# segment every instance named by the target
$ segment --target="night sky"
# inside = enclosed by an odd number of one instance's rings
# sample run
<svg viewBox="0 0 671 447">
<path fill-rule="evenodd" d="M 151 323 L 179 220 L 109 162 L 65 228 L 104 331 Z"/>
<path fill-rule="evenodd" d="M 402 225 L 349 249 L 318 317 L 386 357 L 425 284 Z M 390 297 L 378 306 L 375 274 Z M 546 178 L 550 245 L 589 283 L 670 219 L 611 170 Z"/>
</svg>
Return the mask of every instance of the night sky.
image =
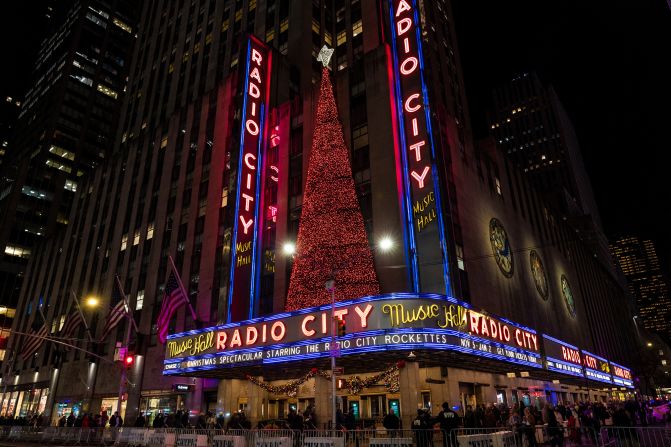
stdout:
<svg viewBox="0 0 671 447">
<path fill-rule="evenodd" d="M 671 239 L 668 228 L 671 217 L 671 184 L 667 151 L 671 149 L 671 8 L 666 0 L 507 0 L 452 0 L 472 123 L 477 137 L 486 136 L 485 111 L 490 104 L 492 88 L 525 71 L 537 71 L 543 81 L 553 85 L 574 123 L 606 232 L 609 237 L 627 233 L 653 239 L 668 271 L 671 266 Z M 1 72 L 0 92 L 2 100 L 8 95 L 21 97 L 29 85 L 29 75 L 44 29 L 47 0 L 4 2 L 0 17 L 0 42 L 4 63 Z"/>
<path fill-rule="evenodd" d="M 671 213 L 669 155 L 671 148 L 671 4 L 664 0 L 561 0 L 557 1 L 535 0 L 453 0 L 455 23 L 472 123 L 477 137 L 486 136 L 485 111 L 490 105 L 492 88 L 525 71 L 536 71 L 543 82 L 552 84 L 574 124 L 606 233 L 609 238 L 626 233 L 652 239 L 668 271 L 671 264 Z"/>
</svg>

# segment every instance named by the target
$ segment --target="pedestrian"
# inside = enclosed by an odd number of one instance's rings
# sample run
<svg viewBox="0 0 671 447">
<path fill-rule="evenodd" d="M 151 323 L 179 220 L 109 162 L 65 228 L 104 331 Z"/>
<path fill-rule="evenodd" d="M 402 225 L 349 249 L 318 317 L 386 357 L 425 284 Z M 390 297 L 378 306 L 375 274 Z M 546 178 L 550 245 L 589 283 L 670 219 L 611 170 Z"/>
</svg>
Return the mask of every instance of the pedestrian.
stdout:
<svg viewBox="0 0 671 447">
<path fill-rule="evenodd" d="M 426 415 L 426 411 L 423 409 L 417 409 L 417 415 L 412 423 L 412 429 L 416 439 L 417 447 L 429 447 L 429 437 L 428 432 L 430 427 L 429 425 L 429 421 Z"/>
<path fill-rule="evenodd" d="M 456 438 L 456 430 L 459 426 L 459 415 L 450 408 L 448 403 L 444 402 L 442 405 L 442 409 L 438 414 L 433 423 L 439 423 L 443 438 L 443 447 L 457 447 Z"/>
<path fill-rule="evenodd" d="M 396 414 L 392 411 L 389 411 L 385 416 L 383 420 L 383 425 L 388 431 L 390 437 L 396 437 L 398 433 L 400 426 L 400 420 Z"/>
<path fill-rule="evenodd" d="M 536 419 L 531 411 L 530 407 L 526 407 L 524 410 L 523 422 L 528 443 L 528 447 L 536 447 L 537 444 L 535 434 Z"/>
</svg>

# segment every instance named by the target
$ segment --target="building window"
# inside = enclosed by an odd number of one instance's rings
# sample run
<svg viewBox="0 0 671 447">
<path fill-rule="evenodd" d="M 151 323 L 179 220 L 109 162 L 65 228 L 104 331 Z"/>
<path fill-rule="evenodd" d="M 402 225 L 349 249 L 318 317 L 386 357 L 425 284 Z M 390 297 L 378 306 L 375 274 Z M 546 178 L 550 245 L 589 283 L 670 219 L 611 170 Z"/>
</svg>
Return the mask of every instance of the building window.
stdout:
<svg viewBox="0 0 671 447">
<path fill-rule="evenodd" d="M 352 29 L 352 36 L 355 37 L 358 35 L 362 33 L 363 29 L 362 24 L 362 20 L 360 20 L 353 24 Z"/>
<path fill-rule="evenodd" d="M 500 180 L 497 176 L 495 179 L 495 183 L 496 189 L 497 194 L 502 196 L 502 192 Z"/>
<path fill-rule="evenodd" d="M 29 258 L 30 254 L 30 249 L 17 246 L 7 245 L 6 244 L 5 250 L 5 254 L 12 256 L 16 256 L 22 258 Z"/>
<path fill-rule="evenodd" d="M 145 291 L 140 289 L 137 293 L 135 308 L 136 312 L 138 310 L 142 310 L 143 308 L 143 304 Z"/>
<path fill-rule="evenodd" d="M 74 153 L 62 148 L 58 146 L 53 145 L 49 147 L 49 152 L 64 158 L 68 160 L 74 161 L 75 157 Z"/>
<path fill-rule="evenodd" d="M 68 166 L 61 164 L 60 162 L 49 159 L 47 159 L 45 163 L 47 166 L 52 167 L 65 172 L 70 173 L 72 172 L 72 169 Z"/>
<path fill-rule="evenodd" d="M 341 30 L 343 31 L 338 32 L 336 39 L 336 46 L 339 46 L 347 41 L 347 37 L 346 30 Z"/>
<path fill-rule="evenodd" d="M 97 90 L 102 93 L 106 95 L 115 99 L 119 98 L 118 97 L 118 93 L 115 91 L 101 84 L 97 84 Z"/>
<path fill-rule="evenodd" d="M 352 133 L 352 145 L 354 150 L 359 149 L 368 145 L 369 141 L 368 136 L 368 130 L 367 125 L 363 125 L 354 129 Z"/>
<path fill-rule="evenodd" d="M 150 240 L 153 238 L 154 230 L 154 223 L 152 222 L 153 223 L 149 223 L 147 229 L 147 233 L 146 240 Z"/>
<path fill-rule="evenodd" d="M 116 18 L 113 18 L 112 20 L 114 24 L 128 33 L 131 33 L 132 35 L 132 28 L 128 25 L 122 21 Z"/>
<path fill-rule="evenodd" d="M 128 236 L 129 235 L 125 234 L 123 235 L 122 235 L 120 252 L 121 251 L 123 251 L 127 248 Z"/>
<path fill-rule="evenodd" d="M 139 244 L 140 238 L 140 231 L 138 230 L 136 230 L 134 234 L 133 242 L 133 246 L 135 246 Z"/>
<path fill-rule="evenodd" d="M 460 244 L 455 244 L 456 253 L 457 261 L 458 268 L 461 270 L 465 270 L 464 257 L 463 252 L 463 248 Z"/>
</svg>

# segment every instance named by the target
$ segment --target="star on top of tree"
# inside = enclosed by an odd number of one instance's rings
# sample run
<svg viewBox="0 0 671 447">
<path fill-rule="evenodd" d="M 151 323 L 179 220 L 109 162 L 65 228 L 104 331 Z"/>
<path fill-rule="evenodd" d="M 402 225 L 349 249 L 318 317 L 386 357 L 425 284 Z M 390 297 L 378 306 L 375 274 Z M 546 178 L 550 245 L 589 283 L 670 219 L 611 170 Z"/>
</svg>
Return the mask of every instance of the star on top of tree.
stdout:
<svg viewBox="0 0 671 447">
<path fill-rule="evenodd" d="M 334 51 L 334 49 L 330 48 L 325 45 L 321 48 L 321 49 L 317 57 L 317 61 L 322 62 L 323 66 L 327 67 Z"/>
</svg>

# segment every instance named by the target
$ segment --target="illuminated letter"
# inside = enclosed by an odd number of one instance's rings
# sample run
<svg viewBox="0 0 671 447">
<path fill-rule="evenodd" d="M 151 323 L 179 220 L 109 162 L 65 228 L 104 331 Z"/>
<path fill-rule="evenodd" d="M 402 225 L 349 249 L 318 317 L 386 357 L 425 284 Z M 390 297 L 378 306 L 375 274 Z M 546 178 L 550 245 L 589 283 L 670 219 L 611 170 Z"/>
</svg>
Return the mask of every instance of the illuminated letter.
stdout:
<svg viewBox="0 0 671 447">
<path fill-rule="evenodd" d="M 321 323 L 322 329 L 322 334 L 327 334 L 327 318 L 326 313 L 322 313 L 322 325 Z"/>
<path fill-rule="evenodd" d="M 361 327 L 366 329 L 367 325 L 368 316 L 372 310 L 373 306 L 371 304 L 367 304 L 366 308 L 362 311 L 357 305 L 355 308 L 356 313 L 359 315 L 361 322 Z"/>
<path fill-rule="evenodd" d="M 255 170 L 256 168 L 254 164 L 250 163 L 249 159 L 253 159 L 254 161 L 256 160 L 256 156 L 255 155 L 251 153 L 247 153 L 244 157 L 244 162 L 247 167 L 252 170 Z"/>
<path fill-rule="evenodd" d="M 246 128 L 248 132 L 252 135 L 257 135 L 259 132 L 259 128 L 257 123 L 250 119 L 251 120 L 247 120 L 246 124 Z"/>
<path fill-rule="evenodd" d="M 254 344 L 257 340 L 258 336 L 258 332 L 256 328 L 252 326 L 251 326 L 247 328 L 246 333 L 246 339 L 245 344 L 248 345 Z"/>
<path fill-rule="evenodd" d="M 413 118 L 412 120 L 413 136 L 418 136 L 419 133 L 418 128 L 418 122 L 417 118 Z"/>
<path fill-rule="evenodd" d="M 413 72 L 414 72 L 418 65 L 418 59 L 415 57 L 409 57 L 403 61 L 400 66 L 400 71 L 403 75 L 407 75 L 412 73 Z"/>
<path fill-rule="evenodd" d="M 254 98 L 259 98 L 260 96 L 260 90 L 257 85 L 251 82 L 249 84 L 249 95 Z"/>
<path fill-rule="evenodd" d="M 425 143 L 424 139 L 423 140 L 410 146 L 409 148 L 411 151 L 415 151 L 415 156 L 417 162 L 421 161 L 421 156 L 420 149 Z M 427 167 L 426 166 L 425 170 L 429 168 Z"/>
<path fill-rule="evenodd" d="M 415 99 L 418 99 L 420 95 L 419 93 L 415 93 L 411 95 L 405 100 L 404 107 L 404 109 L 409 113 L 415 112 L 421 108 L 421 104 L 419 104 L 419 103 L 414 106 L 411 105 L 410 102 Z"/>
<path fill-rule="evenodd" d="M 251 56 L 252 61 L 257 62 L 258 65 L 260 66 L 262 62 L 262 55 L 256 49 L 252 49 Z"/>
<path fill-rule="evenodd" d="M 403 18 L 397 22 L 397 34 L 399 37 L 409 30 L 412 25 L 412 20 L 409 18 Z"/>
<path fill-rule="evenodd" d="M 259 71 L 257 67 L 254 67 L 249 76 L 249 77 L 254 79 L 257 80 L 258 83 L 262 83 L 260 76 Z"/>
<path fill-rule="evenodd" d="M 335 318 L 342 320 L 344 319 L 344 316 L 348 314 L 348 309 L 341 309 L 333 312 Z"/>
<path fill-rule="evenodd" d="M 248 233 L 248 230 L 252 223 L 253 223 L 253 219 L 251 218 L 250 217 L 249 221 L 245 222 L 244 216 L 239 216 L 241 222 L 243 226 L 243 231 L 245 235 Z"/>
<path fill-rule="evenodd" d="M 217 338 L 216 349 L 218 350 L 222 350 L 226 349 L 227 332 L 218 332 L 217 334 Z"/>
<path fill-rule="evenodd" d="M 285 335 L 286 329 L 284 323 L 280 321 L 276 321 L 271 327 L 271 338 L 275 341 L 279 341 L 283 339 Z M 279 329 L 279 333 L 278 334 L 277 329 Z"/>
<path fill-rule="evenodd" d="M 479 314 L 478 314 L 474 312 L 470 312 L 470 331 L 476 333 L 474 334 L 479 334 L 479 330 L 478 325 Z"/>
<path fill-rule="evenodd" d="M 515 339 L 518 346 L 522 347 L 524 346 L 523 339 L 521 332 L 519 329 L 515 329 Z"/>
<path fill-rule="evenodd" d="M 401 0 L 398 6 L 396 13 L 396 17 L 398 17 L 402 12 L 411 10 L 411 6 L 408 4 L 406 0 Z"/>
<path fill-rule="evenodd" d="M 316 331 L 312 329 L 307 329 L 307 324 L 310 322 L 314 321 L 315 317 L 311 315 L 307 315 L 303 320 L 301 327 L 303 335 L 307 336 L 311 336 L 315 334 Z"/>
<path fill-rule="evenodd" d="M 242 196 L 245 200 L 245 211 L 249 211 L 250 209 L 250 202 L 254 202 L 254 198 L 244 193 L 242 193 Z"/>
<path fill-rule="evenodd" d="M 272 165 L 270 166 L 270 170 L 271 170 L 277 174 L 279 174 L 279 170 L 276 166 Z M 274 182 L 278 182 L 279 178 L 276 176 L 271 175 L 270 177 Z"/>
<path fill-rule="evenodd" d="M 241 346 L 242 344 L 241 337 L 239 331 L 239 329 L 236 329 L 233 334 L 230 345 L 231 349 L 232 348 L 235 346 Z"/>
<path fill-rule="evenodd" d="M 506 341 L 510 341 L 511 335 L 510 337 L 510 332 L 507 326 L 505 324 L 503 327 L 503 336 L 505 340 Z"/>
<path fill-rule="evenodd" d="M 420 189 L 424 187 L 424 179 L 429 171 L 430 168 L 426 165 L 421 175 L 417 174 L 415 171 L 411 172 L 411 176 L 417 180 L 418 184 L 418 185 Z"/>
</svg>

